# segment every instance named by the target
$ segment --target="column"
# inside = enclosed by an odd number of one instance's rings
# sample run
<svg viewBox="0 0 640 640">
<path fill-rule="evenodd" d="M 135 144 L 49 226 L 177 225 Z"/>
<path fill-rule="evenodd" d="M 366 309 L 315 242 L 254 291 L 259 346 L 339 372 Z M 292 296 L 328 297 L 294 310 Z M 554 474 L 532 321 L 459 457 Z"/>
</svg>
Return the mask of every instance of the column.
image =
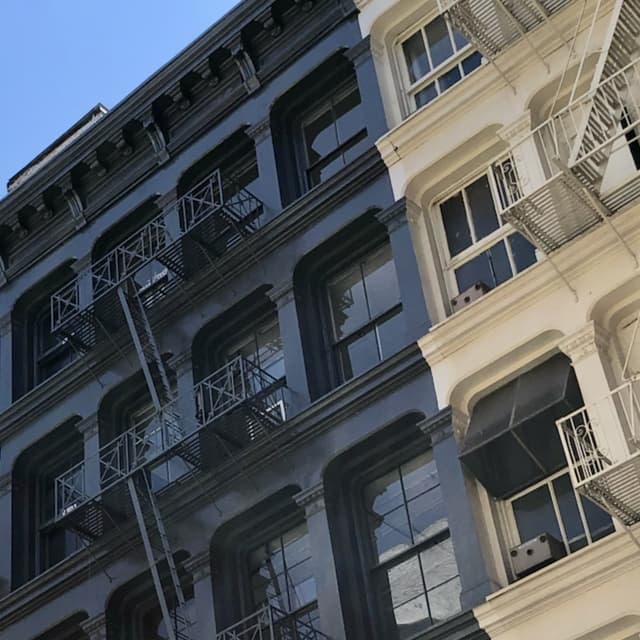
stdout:
<svg viewBox="0 0 640 640">
<path fill-rule="evenodd" d="M 186 560 L 184 564 L 186 570 L 192 574 L 193 579 L 195 618 L 193 640 L 213 640 L 216 635 L 216 629 L 211 572 L 210 556 L 208 550 Z"/>
<path fill-rule="evenodd" d="M 259 177 L 250 187 L 250 191 L 264 204 L 266 211 L 266 221 L 278 214 L 282 208 L 282 203 L 276 158 L 269 115 L 266 118 L 248 129 L 247 133 L 255 142 L 257 162 Z"/>
<path fill-rule="evenodd" d="M 0 413 L 11 406 L 13 397 L 13 352 L 12 337 L 13 335 L 11 317 L 10 312 L 0 318 Z"/>
<path fill-rule="evenodd" d="M 11 555 L 12 543 L 12 475 L 10 471 L 0 477 L 0 598 L 9 593 L 11 587 L 12 559 Z"/>
<path fill-rule="evenodd" d="M 366 121 L 368 137 L 373 143 L 386 133 L 388 129 L 377 76 L 370 44 L 370 36 L 367 36 L 357 44 L 347 51 L 346 55 L 353 63 Z"/>
<path fill-rule="evenodd" d="M 289 391 L 287 401 L 288 416 L 295 415 L 310 404 L 310 396 L 302 344 L 302 340 L 293 284 L 292 279 L 281 283 L 267 293 L 277 306 L 278 320 L 283 347 L 287 385 Z"/>
<path fill-rule="evenodd" d="M 458 455 L 458 449 L 454 434 L 451 409 L 447 408 L 434 416 L 423 421 L 419 426 L 423 433 L 430 438 L 443 497 L 447 511 L 449 526 L 462 586 L 461 603 L 463 610 L 473 607 L 484 601 L 485 597 L 498 587 L 489 578 L 468 493 L 466 489 L 463 470 Z"/>
<path fill-rule="evenodd" d="M 103 613 L 79 624 L 82 630 L 86 636 L 87 640 L 107 640 L 106 617 Z"/>
<path fill-rule="evenodd" d="M 179 414 L 182 419 L 186 434 L 192 431 L 196 428 L 196 411 L 192 357 L 192 353 L 190 349 L 187 350 L 171 359 L 169 364 L 175 373 L 176 377 L 176 382 Z"/>
<path fill-rule="evenodd" d="M 328 636 L 333 640 L 345 640 L 345 633 L 341 603 L 338 588 L 337 578 L 328 522 L 324 499 L 324 487 L 321 483 L 313 487 L 296 494 L 294 498 L 298 505 L 305 510 L 312 554 L 312 563 L 317 593 L 317 598 L 320 622 L 320 631 Z"/>
<path fill-rule="evenodd" d="M 413 246 L 407 215 L 405 198 L 399 200 L 390 207 L 376 215 L 377 219 L 387 227 L 397 274 L 407 333 L 407 343 L 416 341 L 427 333 L 431 325 L 429 314 L 427 308 L 417 261 Z"/>
<path fill-rule="evenodd" d="M 99 431 L 97 414 L 92 414 L 79 422 L 76 427 L 83 437 L 84 441 L 84 491 L 87 496 L 92 497 L 97 496 L 100 492 L 101 485 L 100 481 L 99 438 Z"/>
<path fill-rule="evenodd" d="M 609 353 L 610 335 L 592 320 L 559 344 L 560 350 L 570 357 L 578 382 L 585 406 L 591 408 L 589 412 L 594 429 L 614 459 L 628 456 L 628 449 L 621 424 L 627 423 L 619 412 L 622 407 L 615 405 L 606 398 L 611 390 L 617 387 L 618 383 L 614 374 Z"/>
</svg>

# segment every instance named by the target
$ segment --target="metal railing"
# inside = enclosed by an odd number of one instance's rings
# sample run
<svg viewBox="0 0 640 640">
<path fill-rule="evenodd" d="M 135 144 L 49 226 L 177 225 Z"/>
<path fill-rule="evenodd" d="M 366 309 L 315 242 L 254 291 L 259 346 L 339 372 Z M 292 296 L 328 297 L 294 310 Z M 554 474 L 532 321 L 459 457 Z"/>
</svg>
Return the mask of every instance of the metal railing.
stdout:
<svg viewBox="0 0 640 640">
<path fill-rule="evenodd" d="M 250 399 L 273 424 L 283 423 L 286 417 L 285 389 L 283 383 L 244 358 L 238 357 L 196 385 L 194 390 L 197 413 L 195 421 L 182 419 L 178 410 L 180 398 L 169 403 L 143 427 L 136 427 L 124 432 L 100 448 L 95 458 L 81 462 L 57 477 L 55 483 L 56 518 L 62 518 L 84 503 L 128 476 L 136 470 L 149 464 L 181 443 L 189 436 L 201 430 Z M 92 460 L 99 469 L 99 488 L 88 491 L 85 477 L 87 465 Z M 249 422 L 242 436 L 244 441 L 254 440 L 262 434 L 257 423 Z"/>
<path fill-rule="evenodd" d="M 267 605 L 248 617 L 218 633 L 215 640 L 329 640 L 328 636 L 317 630 L 312 625 L 293 615 L 288 614 L 271 605 Z"/>
<path fill-rule="evenodd" d="M 285 406 L 284 387 L 278 380 L 242 356 L 238 356 L 226 365 L 216 371 L 196 385 L 195 390 L 198 423 L 203 426 L 215 420 L 249 398 L 254 397 L 259 397 L 266 412 L 272 415 L 276 419 L 285 419 Z"/>
<path fill-rule="evenodd" d="M 579 409 L 558 420 L 557 425 L 574 487 L 579 489 L 620 465 L 628 462 L 640 454 L 640 404 L 639 400 L 640 380 L 637 376 L 612 391 L 602 399 Z"/>
<path fill-rule="evenodd" d="M 51 323 L 52 331 L 58 330 L 88 306 L 98 300 L 141 269 L 156 260 L 160 261 L 174 244 L 187 235 L 205 220 L 217 214 L 223 207 L 231 210 L 234 221 L 240 224 L 251 223 L 256 229 L 260 221 L 251 219 L 260 202 L 248 192 L 240 188 L 230 179 L 223 180 L 220 170 L 217 170 L 187 193 L 166 207 L 161 214 L 150 221 L 69 283 L 51 295 Z M 80 292 L 82 279 L 90 279 L 91 300 L 83 300 Z M 226 193 L 233 194 L 225 198 Z"/>
</svg>

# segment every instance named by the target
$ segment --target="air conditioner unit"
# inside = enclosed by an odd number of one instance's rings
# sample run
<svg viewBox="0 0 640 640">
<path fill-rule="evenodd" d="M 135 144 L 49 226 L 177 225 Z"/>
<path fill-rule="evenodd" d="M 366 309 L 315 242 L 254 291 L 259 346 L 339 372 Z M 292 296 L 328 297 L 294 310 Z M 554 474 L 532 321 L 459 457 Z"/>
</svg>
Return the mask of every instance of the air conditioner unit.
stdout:
<svg viewBox="0 0 640 640">
<path fill-rule="evenodd" d="M 488 286 L 482 282 L 478 282 L 473 285 L 452 299 L 451 302 L 453 313 L 465 307 L 481 297 L 491 289 Z"/>
<path fill-rule="evenodd" d="M 511 562 L 514 574 L 518 578 L 524 577 L 550 564 L 566 555 L 564 545 L 554 537 L 547 533 L 542 533 L 535 538 L 519 545 L 510 550 Z"/>
</svg>

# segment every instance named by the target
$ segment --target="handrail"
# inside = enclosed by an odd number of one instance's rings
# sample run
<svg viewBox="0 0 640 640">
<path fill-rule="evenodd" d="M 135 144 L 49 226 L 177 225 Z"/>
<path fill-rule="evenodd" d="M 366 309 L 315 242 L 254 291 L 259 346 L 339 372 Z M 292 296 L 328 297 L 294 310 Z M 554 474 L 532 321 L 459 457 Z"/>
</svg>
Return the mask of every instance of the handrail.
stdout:
<svg viewBox="0 0 640 640">
<path fill-rule="evenodd" d="M 232 206 L 239 220 L 245 220 L 255 211 L 258 200 L 248 191 L 241 189 L 227 200 L 224 195 L 229 186 L 235 183 L 229 178 L 222 179 L 221 169 L 217 169 L 189 191 L 166 206 L 162 212 L 133 233 L 103 257 L 78 274 L 76 278 L 53 293 L 51 297 L 51 331 L 57 330 L 82 310 L 80 291 L 80 281 L 84 278 L 91 278 L 92 302 L 96 302 L 120 283 L 163 255 L 174 244 L 189 233 L 199 224 L 224 206 Z M 253 223 L 257 227 L 260 222 L 256 219 Z"/>
<path fill-rule="evenodd" d="M 197 413 L 195 421 L 181 418 L 179 409 L 181 398 L 173 400 L 156 413 L 144 428 L 131 428 L 100 447 L 96 455 L 100 482 L 99 493 L 111 487 L 138 469 L 152 462 L 173 449 L 191 435 L 201 430 L 249 399 L 260 401 L 264 412 L 270 414 L 276 422 L 283 422 L 286 418 L 286 406 L 283 383 L 242 356 L 238 356 L 193 387 Z M 86 460 L 75 465 L 55 478 L 55 492 L 56 518 L 60 519 L 96 495 L 88 495 L 85 476 Z M 246 434 L 247 440 L 254 440 L 258 434 L 251 432 Z"/>
</svg>

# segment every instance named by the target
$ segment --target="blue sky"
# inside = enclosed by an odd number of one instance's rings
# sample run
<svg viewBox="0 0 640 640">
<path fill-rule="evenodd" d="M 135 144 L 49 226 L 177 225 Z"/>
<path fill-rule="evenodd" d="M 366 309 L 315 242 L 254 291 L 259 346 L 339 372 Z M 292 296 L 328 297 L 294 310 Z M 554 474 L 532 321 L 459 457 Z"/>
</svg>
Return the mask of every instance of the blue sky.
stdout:
<svg viewBox="0 0 640 640">
<path fill-rule="evenodd" d="M 5 195 L 6 181 L 99 101 L 111 108 L 236 4 L 236 0 L 0 0 L 0 198 Z"/>
</svg>

